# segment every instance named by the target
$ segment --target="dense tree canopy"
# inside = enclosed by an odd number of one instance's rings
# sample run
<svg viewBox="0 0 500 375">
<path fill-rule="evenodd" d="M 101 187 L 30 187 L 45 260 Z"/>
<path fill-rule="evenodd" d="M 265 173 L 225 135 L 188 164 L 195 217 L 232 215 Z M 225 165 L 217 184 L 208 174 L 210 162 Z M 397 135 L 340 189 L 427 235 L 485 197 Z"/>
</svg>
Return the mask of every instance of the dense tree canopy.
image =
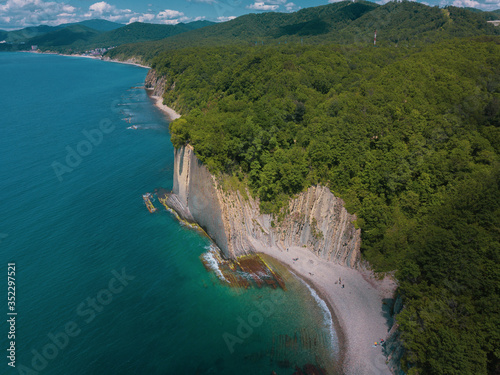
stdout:
<svg viewBox="0 0 500 375">
<path fill-rule="evenodd" d="M 214 172 L 236 176 L 260 199 L 262 210 L 276 214 L 289 197 L 313 184 L 322 183 L 344 199 L 348 210 L 358 216 L 357 224 L 362 230 L 362 254 L 380 271 L 396 270 L 405 307 L 397 317 L 406 349 L 405 361 L 412 374 L 485 374 L 498 366 L 500 354 L 499 306 L 500 210 L 500 39 L 492 37 L 477 37 L 448 41 L 417 48 L 364 48 L 333 45 L 313 46 L 293 45 L 279 46 L 188 48 L 162 54 L 153 60 L 153 67 L 167 78 L 166 103 L 185 114 L 171 125 L 172 141 L 176 147 L 190 142 L 201 160 Z"/>
</svg>

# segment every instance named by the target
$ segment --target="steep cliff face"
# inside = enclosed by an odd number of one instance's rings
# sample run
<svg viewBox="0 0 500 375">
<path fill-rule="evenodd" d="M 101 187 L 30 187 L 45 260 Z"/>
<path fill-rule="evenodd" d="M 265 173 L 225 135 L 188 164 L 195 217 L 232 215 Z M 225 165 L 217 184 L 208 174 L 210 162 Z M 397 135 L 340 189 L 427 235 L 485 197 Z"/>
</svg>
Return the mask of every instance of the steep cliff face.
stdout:
<svg viewBox="0 0 500 375">
<path fill-rule="evenodd" d="M 147 89 L 151 89 L 153 90 L 152 95 L 155 96 L 162 97 L 164 92 L 165 92 L 165 77 L 163 76 L 159 76 L 155 70 L 154 69 L 150 69 L 146 77 L 145 82 L 145 88 Z"/>
<path fill-rule="evenodd" d="M 188 145 L 175 151 L 174 179 L 173 194 L 169 199 L 173 207 L 184 219 L 196 221 L 218 245 L 227 257 L 231 258 L 257 251 L 263 246 L 277 247 L 282 250 L 292 246 L 306 247 L 324 259 L 351 267 L 355 266 L 359 259 L 360 239 L 360 230 L 355 229 L 352 223 L 356 218 L 348 213 L 343 206 L 343 201 L 332 194 L 326 186 L 314 186 L 290 200 L 283 220 L 273 220 L 272 215 L 264 215 L 260 213 L 258 201 L 250 197 L 245 199 L 238 191 L 224 191 L 215 178 L 194 154 L 192 147 Z"/>
</svg>

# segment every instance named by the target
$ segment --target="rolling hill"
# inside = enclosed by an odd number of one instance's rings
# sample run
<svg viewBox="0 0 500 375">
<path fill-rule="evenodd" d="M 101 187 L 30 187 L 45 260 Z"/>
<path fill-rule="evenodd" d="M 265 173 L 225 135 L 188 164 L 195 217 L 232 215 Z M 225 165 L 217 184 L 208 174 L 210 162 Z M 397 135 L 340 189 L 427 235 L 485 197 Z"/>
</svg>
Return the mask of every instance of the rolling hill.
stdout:
<svg viewBox="0 0 500 375">
<path fill-rule="evenodd" d="M 28 39 L 49 33 L 60 29 L 61 27 L 57 26 L 53 27 L 54 26 L 39 25 L 41 26 L 28 27 L 23 29 L 11 31 L 7 32 L 5 39 L 7 43 L 18 43 L 27 42 Z"/>
<path fill-rule="evenodd" d="M 44 25 L 29 27 L 12 31 L 0 31 L 0 40 L 6 40 L 7 43 L 28 43 L 28 40 L 32 38 L 37 37 L 63 29 L 67 27 L 77 25 L 86 27 L 94 30 L 100 32 L 110 31 L 124 26 L 125 25 L 100 19 L 94 19 L 92 20 L 87 20 L 76 23 L 63 24 L 56 26 L 50 26 Z M 56 33 L 56 38 L 58 37 Z"/>
<path fill-rule="evenodd" d="M 73 23 L 60 25 L 64 27 L 72 25 L 80 25 L 85 26 L 98 31 L 110 31 L 124 26 L 124 24 L 122 24 L 105 20 L 101 19 L 94 19 L 90 20 L 87 20 L 76 23 Z"/>
<path fill-rule="evenodd" d="M 294 13 L 274 13 L 248 14 L 226 22 L 191 31 L 163 40 L 130 45 L 124 45 L 109 52 L 109 57 L 129 56 L 133 54 L 147 60 L 164 50 L 182 48 L 188 46 L 214 46 L 246 44 L 291 43 L 321 44 L 333 42 L 342 44 L 357 43 L 373 43 L 374 30 L 377 30 L 377 45 L 396 44 L 400 42 L 423 43 L 463 36 L 492 35 L 500 35 L 500 30 L 487 23 L 484 12 L 475 12 L 461 8 L 453 7 L 442 8 L 432 7 L 416 2 L 390 2 L 381 6 L 372 2 L 362 1 L 356 2 L 344 1 L 321 6 L 303 9 Z"/>
<path fill-rule="evenodd" d="M 47 48 L 73 44 L 77 42 L 86 42 L 99 34 L 99 32 L 86 26 L 76 24 L 74 25 L 68 26 L 62 29 L 41 35 L 28 40 L 28 44 L 33 45 L 43 46 Z"/>
<path fill-rule="evenodd" d="M 158 40 L 166 38 L 192 30 L 198 29 L 213 23 L 206 21 L 196 21 L 196 22 L 184 24 L 183 22 L 176 25 L 168 25 L 152 24 L 136 22 L 98 35 L 90 41 L 90 45 L 87 47 L 104 47 L 151 40 Z"/>
</svg>

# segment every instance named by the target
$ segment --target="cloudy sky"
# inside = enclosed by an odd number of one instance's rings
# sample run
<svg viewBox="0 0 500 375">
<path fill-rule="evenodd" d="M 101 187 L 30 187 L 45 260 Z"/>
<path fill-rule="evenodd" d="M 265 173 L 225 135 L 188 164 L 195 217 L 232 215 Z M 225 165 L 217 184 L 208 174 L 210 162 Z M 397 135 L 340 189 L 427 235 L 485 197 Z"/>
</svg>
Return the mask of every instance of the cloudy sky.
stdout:
<svg viewBox="0 0 500 375">
<path fill-rule="evenodd" d="M 137 21 L 154 23 L 173 24 L 204 19 L 212 21 L 225 21 L 243 14 L 269 11 L 286 12 L 292 12 L 301 8 L 322 5 L 337 0 L 107 0 L 103 1 L 89 0 L 0 0 L 0 29 L 10 30 L 43 24 L 52 26 L 60 24 L 98 18 L 126 24 Z M 473 7 L 485 10 L 500 9 L 500 0 L 420 0 L 426 4 L 443 6 L 449 5 Z M 382 4 L 389 0 L 372 0 Z"/>
</svg>

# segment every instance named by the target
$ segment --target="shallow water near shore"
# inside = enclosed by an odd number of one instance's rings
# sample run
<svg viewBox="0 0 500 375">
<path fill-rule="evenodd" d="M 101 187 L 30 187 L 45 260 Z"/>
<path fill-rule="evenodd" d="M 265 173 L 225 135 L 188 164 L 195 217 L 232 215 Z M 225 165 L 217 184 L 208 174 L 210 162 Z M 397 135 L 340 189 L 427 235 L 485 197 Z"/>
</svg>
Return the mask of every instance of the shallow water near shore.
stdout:
<svg viewBox="0 0 500 375">
<path fill-rule="evenodd" d="M 207 272 L 199 257 L 210 249 L 210 241 L 195 231 L 180 224 L 173 215 L 163 209 L 151 215 L 143 204 L 142 195 L 159 187 L 172 188 L 173 152 L 166 120 L 142 88 L 147 70 L 139 67 L 71 57 L 22 53 L 1 53 L 0 58 L 0 94 L 3 118 L 0 124 L 0 189 L 1 193 L 0 254 L 2 273 L 7 274 L 7 262 L 16 262 L 16 366 L 51 375 L 126 374 L 270 374 L 287 375 L 309 363 L 334 369 L 339 345 L 326 312 L 304 284 L 274 260 L 268 260 L 285 279 L 287 290 L 264 288 L 238 289 L 222 284 L 214 272 Z M 6 333 L 0 339 L 3 349 L 9 348 Z M 11 373 L 19 372 L 8 367 L 6 358 L 0 364 Z"/>
</svg>

